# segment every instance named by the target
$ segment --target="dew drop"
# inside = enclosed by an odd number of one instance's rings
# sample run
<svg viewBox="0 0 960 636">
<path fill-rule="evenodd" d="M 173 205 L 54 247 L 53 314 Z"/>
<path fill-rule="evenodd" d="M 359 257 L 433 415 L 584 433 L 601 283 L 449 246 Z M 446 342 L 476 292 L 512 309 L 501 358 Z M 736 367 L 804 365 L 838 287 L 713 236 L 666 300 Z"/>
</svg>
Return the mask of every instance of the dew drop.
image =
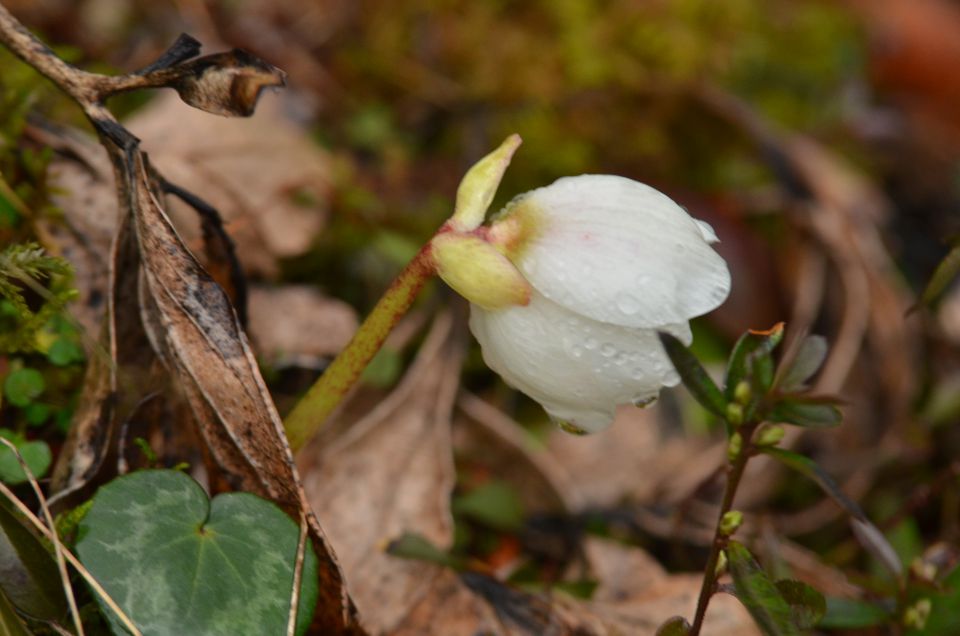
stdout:
<svg viewBox="0 0 960 636">
<path fill-rule="evenodd" d="M 607 358 L 613 357 L 617 353 L 617 349 L 613 344 L 609 343 L 605 343 L 601 346 L 600 351 L 601 355 Z"/>
<path fill-rule="evenodd" d="M 632 295 L 628 294 L 624 294 L 618 298 L 617 303 L 618 309 L 625 314 L 630 315 L 634 315 L 640 311 L 641 305 L 639 299 Z"/>
<path fill-rule="evenodd" d="M 592 338 L 587 338 L 584 344 L 587 350 L 594 350 L 598 347 L 599 343 L 596 339 L 591 337 Z"/>
</svg>

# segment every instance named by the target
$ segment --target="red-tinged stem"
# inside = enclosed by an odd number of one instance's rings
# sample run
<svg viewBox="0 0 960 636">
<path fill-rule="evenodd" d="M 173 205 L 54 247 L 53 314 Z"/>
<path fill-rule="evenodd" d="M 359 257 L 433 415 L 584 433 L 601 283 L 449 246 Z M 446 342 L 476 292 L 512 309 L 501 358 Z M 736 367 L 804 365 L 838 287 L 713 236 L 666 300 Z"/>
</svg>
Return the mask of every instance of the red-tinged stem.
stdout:
<svg viewBox="0 0 960 636">
<path fill-rule="evenodd" d="M 699 636 L 710 600 L 716 590 L 718 577 L 717 568 L 720 558 L 720 554 L 727 546 L 729 539 L 721 530 L 721 523 L 725 514 L 731 510 L 738 487 L 754 448 L 752 438 L 757 427 L 755 423 L 742 425 L 739 431 L 743 440 L 743 444 L 739 454 L 727 467 L 727 479 L 719 512 L 714 537 L 705 570 L 697 605 L 693 624 L 687 636 Z"/>
<path fill-rule="evenodd" d="M 364 370 L 378 351 L 393 328 L 410 307 L 424 284 L 436 271 L 430 253 L 430 243 L 427 243 L 398 275 L 367 317 L 352 339 L 289 414 L 284 423 L 288 440 L 294 452 L 301 448 L 321 427 L 329 416 L 355 384 Z"/>
</svg>

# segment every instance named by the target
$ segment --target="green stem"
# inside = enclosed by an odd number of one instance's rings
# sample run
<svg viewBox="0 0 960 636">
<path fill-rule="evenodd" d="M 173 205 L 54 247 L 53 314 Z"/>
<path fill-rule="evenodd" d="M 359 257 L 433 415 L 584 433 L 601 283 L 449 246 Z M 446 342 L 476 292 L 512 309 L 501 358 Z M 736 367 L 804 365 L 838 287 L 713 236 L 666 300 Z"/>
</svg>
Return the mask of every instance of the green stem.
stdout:
<svg viewBox="0 0 960 636">
<path fill-rule="evenodd" d="M 721 532 L 721 521 L 726 513 L 731 510 L 738 487 L 743 475 L 748 461 L 752 454 L 753 449 L 752 438 L 758 424 L 746 424 L 740 427 L 739 432 L 743 440 L 743 444 L 739 454 L 728 467 L 728 473 L 709 558 L 705 567 L 703 581 L 699 595 L 694 621 L 687 636 L 698 636 L 702 627 L 708 604 L 715 590 L 718 577 L 716 570 L 722 550 L 726 548 L 729 537 Z"/>
<path fill-rule="evenodd" d="M 300 449 L 315 434 L 357 381 L 393 328 L 410 307 L 423 285 L 436 271 L 430 253 L 430 243 L 427 243 L 398 275 L 359 328 L 352 339 L 289 414 L 284 422 L 287 437 L 294 453 Z"/>
</svg>

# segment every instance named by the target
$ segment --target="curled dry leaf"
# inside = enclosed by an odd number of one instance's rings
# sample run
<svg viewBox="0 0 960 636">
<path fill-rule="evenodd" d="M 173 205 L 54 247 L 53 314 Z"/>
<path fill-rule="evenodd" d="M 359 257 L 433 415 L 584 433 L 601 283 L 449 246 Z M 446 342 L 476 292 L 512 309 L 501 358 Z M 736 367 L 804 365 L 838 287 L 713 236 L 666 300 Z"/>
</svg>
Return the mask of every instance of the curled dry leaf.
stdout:
<svg viewBox="0 0 960 636">
<path fill-rule="evenodd" d="M 65 445 L 59 454 L 52 476 L 50 506 L 55 507 L 63 506 L 93 480 L 100 470 L 113 445 L 117 430 L 116 423 L 146 393 L 156 389 L 154 370 L 155 357 L 140 321 L 137 299 L 139 257 L 130 221 L 123 222 L 111 246 L 105 316 L 100 338 L 92 350 L 83 385 L 80 403 L 74 415 Z"/>
<path fill-rule="evenodd" d="M 372 633 L 394 633 L 410 620 L 410 613 L 423 612 L 438 621 L 437 608 L 430 607 L 441 593 L 466 606 L 478 606 L 463 586 L 436 565 L 392 557 L 383 551 L 388 541 L 407 531 L 420 534 L 435 545 L 447 548 L 453 540 L 449 498 L 455 481 L 450 439 L 450 416 L 458 385 L 463 343 L 448 313 L 438 317 L 410 370 L 396 390 L 366 416 L 328 444 L 308 446 L 300 455 L 304 465 L 304 484 L 310 503 L 326 517 L 325 529 L 343 565 L 350 594 L 355 601 L 364 626 Z M 436 634 L 473 634 L 477 622 L 470 622 L 469 631 L 453 631 L 456 625 L 433 625 Z M 463 615 L 447 617 L 463 623 Z"/>
<path fill-rule="evenodd" d="M 168 85 L 175 88 L 182 100 L 195 108 L 218 115 L 247 117 L 253 114 L 262 91 L 266 88 L 284 86 L 286 74 L 279 69 L 240 49 L 228 52 L 209 55 L 177 65 L 169 70 L 175 72 Z"/>
<path fill-rule="evenodd" d="M 127 123 L 131 131 L 143 140 L 150 151 L 151 162 L 168 180 L 189 191 L 198 193 L 221 213 L 227 231 L 236 243 L 239 260 L 248 274 L 270 276 L 277 272 L 277 259 L 297 256 L 306 251 L 325 224 L 330 172 L 327 158 L 305 133 L 285 117 L 283 100 L 276 96 L 264 100 L 251 120 L 216 118 L 186 107 L 173 95 L 160 95 Z M 201 231 L 194 212 L 180 201 L 170 201 L 169 213 L 189 246 L 199 246 Z"/>
<path fill-rule="evenodd" d="M 237 318 L 223 289 L 212 279 L 187 250 L 155 196 L 142 153 L 126 151 L 118 168 L 121 202 L 131 216 L 141 259 L 140 296 L 144 327 L 153 346 L 176 379 L 190 405 L 201 434 L 219 470 L 233 487 L 262 495 L 274 501 L 295 518 L 306 515 L 320 563 L 321 594 L 317 619 L 329 630 L 343 634 L 356 628 L 338 565 L 317 520 L 305 498 L 282 425 Z"/>
</svg>

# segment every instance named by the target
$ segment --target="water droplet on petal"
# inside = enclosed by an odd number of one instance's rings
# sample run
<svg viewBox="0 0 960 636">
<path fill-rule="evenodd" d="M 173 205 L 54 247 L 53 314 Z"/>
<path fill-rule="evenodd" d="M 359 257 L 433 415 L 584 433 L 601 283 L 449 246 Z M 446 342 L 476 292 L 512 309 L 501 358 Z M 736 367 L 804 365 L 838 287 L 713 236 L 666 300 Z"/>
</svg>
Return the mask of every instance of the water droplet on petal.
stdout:
<svg viewBox="0 0 960 636">
<path fill-rule="evenodd" d="M 598 347 L 599 343 L 596 339 L 591 337 L 586 339 L 585 344 L 586 349 L 590 350 L 594 350 Z"/>
<path fill-rule="evenodd" d="M 578 345 L 573 345 L 571 348 L 571 352 L 574 358 L 578 358 L 582 357 L 583 353 L 583 348 Z"/>
<path fill-rule="evenodd" d="M 600 349 L 601 355 L 607 358 L 613 357 L 617 353 L 617 349 L 613 344 L 609 343 L 604 343 Z"/>
<path fill-rule="evenodd" d="M 617 303 L 618 309 L 625 314 L 630 315 L 634 315 L 640 311 L 641 307 L 640 300 L 635 296 L 628 294 L 624 294 L 618 298 Z"/>
</svg>

